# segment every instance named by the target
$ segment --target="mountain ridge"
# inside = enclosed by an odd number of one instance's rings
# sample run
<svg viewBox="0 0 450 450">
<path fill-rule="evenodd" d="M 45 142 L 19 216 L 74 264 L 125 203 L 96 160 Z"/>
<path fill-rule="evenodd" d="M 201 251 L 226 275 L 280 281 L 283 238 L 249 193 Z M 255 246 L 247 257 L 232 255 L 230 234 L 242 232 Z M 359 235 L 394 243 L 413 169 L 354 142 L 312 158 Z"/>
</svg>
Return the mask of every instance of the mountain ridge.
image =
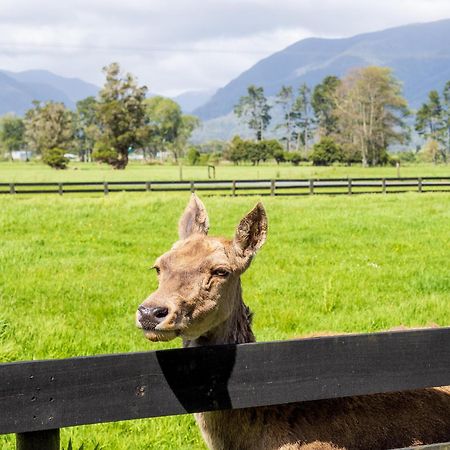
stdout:
<svg viewBox="0 0 450 450">
<path fill-rule="evenodd" d="M 32 107 L 33 100 L 62 102 L 69 108 L 74 109 L 77 101 L 92 95 L 96 95 L 99 89 L 98 87 L 92 84 L 75 77 L 65 77 L 58 75 L 46 70 L 30 70 L 19 72 L 14 72 L 6 70 L 0 70 L 0 114 L 11 113 L 22 115 Z"/>
<path fill-rule="evenodd" d="M 252 84 L 264 87 L 267 96 L 274 96 L 283 84 L 298 86 L 305 82 L 312 88 L 328 75 L 343 76 L 352 68 L 370 65 L 378 65 L 391 67 L 396 77 L 403 83 L 405 96 L 412 107 L 418 107 L 426 98 L 427 93 L 432 89 L 441 89 L 450 76 L 450 57 L 446 43 L 450 41 L 450 18 L 434 22 L 417 23 L 335 39 L 311 37 L 298 41 L 279 51 L 262 59 L 218 90 L 207 102 L 192 112 L 204 120 L 216 118 L 228 114 L 241 96 L 246 94 L 247 87 Z"/>
</svg>

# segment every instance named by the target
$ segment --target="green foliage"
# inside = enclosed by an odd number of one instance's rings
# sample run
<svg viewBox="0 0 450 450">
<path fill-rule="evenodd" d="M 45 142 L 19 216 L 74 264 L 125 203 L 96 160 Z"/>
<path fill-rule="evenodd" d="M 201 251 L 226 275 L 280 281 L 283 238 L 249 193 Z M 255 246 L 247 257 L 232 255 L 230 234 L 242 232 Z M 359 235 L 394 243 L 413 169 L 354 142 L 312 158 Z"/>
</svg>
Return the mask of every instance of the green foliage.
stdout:
<svg viewBox="0 0 450 450">
<path fill-rule="evenodd" d="M 102 141 L 97 141 L 94 146 L 93 150 L 92 155 L 93 160 L 104 163 L 114 166 L 114 164 L 117 159 L 117 151 L 106 143 Z"/>
<path fill-rule="evenodd" d="M 314 112 L 318 122 L 319 131 L 321 135 L 328 136 L 336 132 L 337 130 L 337 118 L 335 112 L 336 104 L 335 102 L 337 89 L 340 84 L 340 80 L 335 76 L 326 76 L 320 84 L 316 85 L 313 92 L 311 101 Z"/>
<path fill-rule="evenodd" d="M 198 149 L 194 147 L 190 147 L 187 153 L 187 160 L 188 164 L 193 166 L 198 164 L 200 161 L 200 153 Z"/>
<path fill-rule="evenodd" d="M 437 164 L 445 161 L 444 156 L 439 145 L 438 141 L 433 139 L 429 139 L 420 151 L 418 155 L 420 161 L 425 162 L 431 162 Z"/>
<path fill-rule="evenodd" d="M 0 144 L 10 155 L 12 160 L 12 152 L 22 149 L 24 145 L 25 141 L 25 125 L 23 119 L 20 118 L 13 115 L 6 115 L 0 118 Z"/>
<path fill-rule="evenodd" d="M 120 67 L 118 63 L 113 63 L 103 69 L 106 76 L 106 81 L 99 93 L 99 99 L 97 107 L 97 119 L 100 131 L 100 140 L 106 145 L 115 150 L 114 159 L 110 159 L 109 163 L 116 169 L 124 169 L 128 163 L 128 152 L 131 147 L 136 148 L 142 144 L 149 131 L 145 124 L 145 108 L 144 103 L 147 87 L 143 86 L 139 87 L 133 75 L 127 73 L 123 77 L 120 73 Z"/>
<path fill-rule="evenodd" d="M 330 165 L 335 162 L 343 162 L 343 154 L 341 146 L 335 142 L 332 138 L 328 137 L 323 137 L 320 141 L 313 146 L 313 150 L 310 156 L 314 166 L 325 166 Z"/>
<path fill-rule="evenodd" d="M 174 100 L 159 96 L 144 100 L 146 121 L 149 131 L 145 141 L 145 145 L 154 157 L 158 151 L 170 151 L 176 162 L 183 154 L 188 140 L 195 128 L 199 126 L 198 118 L 190 115 L 183 115 L 180 107 Z"/>
<path fill-rule="evenodd" d="M 410 163 L 414 163 L 417 162 L 417 158 L 415 153 L 411 151 L 401 151 L 396 154 L 400 162 Z"/>
<path fill-rule="evenodd" d="M 69 159 L 64 156 L 66 150 L 59 148 L 55 147 L 50 149 L 45 149 L 42 154 L 42 161 L 46 164 L 55 169 L 66 169 L 69 162 Z"/>
<path fill-rule="evenodd" d="M 284 159 L 285 157 L 285 161 L 290 162 L 292 165 L 297 166 L 303 161 L 307 161 L 306 160 L 302 155 L 300 152 L 296 151 L 294 152 L 285 152 Z"/>
<path fill-rule="evenodd" d="M 332 137 L 342 145 L 346 160 L 350 160 L 359 152 L 361 156 L 361 161 L 364 166 L 381 164 L 389 144 L 407 142 L 408 136 L 408 129 L 405 122 L 405 117 L 409 114 L 406 101 L 402 96 L 400 83 L 393 75 L 391 69 L 384 67 L 370 66 L 351 71 L 347 76 L 343 78 L 336 91 L 336 113 L 338 132 Z"/>
<path fill-rule="evenodd" d="M 92 153 L 95 143 L 99 138 L 101 133 L 100 132 L 99 125 L 97 119 L 97 106 L 98 108 L 97 100 L 91 96 L 77 102 L 76 107 L 75 124 L 76 122 L 75 139 L 76 145 L 81 161 L 88 161 L 91 159 Z"/>
<path fill-rule="evenodd" d="M 39 154 L 43 154 L 47 149 L 61 148 L 67 151 L 73 147 L 74 129 L 73 113 L 66 108 L 63 103 L 47 102 L 43 104 L 36 101 L 33 108 L 27 111 L 25 118 L 25 135 L 29 148 L 35 151 Z"/>
<path fill-rule="evenodd" d="M 234 108 L 234 112 L 239 118 L 243 117 L 246 121 L 249 128 L 255 131 L 257 141 L 262 140 L 263 136 L 263 132 L 267 129 L 271 119 L 270 110 L 271 109 L 265 96 L 263 87 L 258 87 L 254 85 L 250 85 L 247 89 L 248 95 L 240 97 L 238 104 Z"/>
<path fill-rule="evenodd" d="M 275 129 L 284 129 L 282 140 L 286 141 L 286 150 L 290 151 L 292 143 L 294 130 L 293 118 L 293 108 L 295 99 L 292 86 L 287 86 L 283 85 L 280 90 L 276 97 L 275 103 L 280 106 L 282 113 L 282 122 L 275 127 Z M 281 162 L 280 158 L 277 158 L 277 163 Z M 279 150 L 276 155 L 280 155 Z"/>
<path fill-rule="evenodd" d="M 315 123 L 315 119 L 311 103 L 311 89 L 303 82 L 298 91 L 298 95 L 296 98 L 292 108 L 291 114 L 293 122 L 293 136 L 297 141 L 296 150 L 300 151 L 300 144 L 302 144 L 305 156 L 307 154 Z"/>
</svg>

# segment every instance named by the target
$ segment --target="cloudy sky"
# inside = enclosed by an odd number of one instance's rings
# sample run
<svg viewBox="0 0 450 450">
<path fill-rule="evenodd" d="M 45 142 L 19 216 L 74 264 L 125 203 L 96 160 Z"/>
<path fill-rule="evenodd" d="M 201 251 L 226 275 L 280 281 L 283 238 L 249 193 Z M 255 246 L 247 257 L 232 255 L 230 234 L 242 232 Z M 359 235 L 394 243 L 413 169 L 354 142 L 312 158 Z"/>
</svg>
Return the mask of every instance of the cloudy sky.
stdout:
<svg viewBox="0 0 450 450">
<path fill-rule="evenodd" d="M 200 0 L 0 0 L 0 69 L 16 71 L 31 69 L 46 69 L 65 76 L 75 76 L 100 85 L 104 80 L 100 69 L 111 61 L 118 61 L 124 70 L 131 72 L 153 92 L 168 95 L 175 95 L 183 91 L 220 87 L 264 57 L 305 37 L 343 37 L 415 22 L 424 22 L 450 18 L 450 0 Z"/>
</svg>

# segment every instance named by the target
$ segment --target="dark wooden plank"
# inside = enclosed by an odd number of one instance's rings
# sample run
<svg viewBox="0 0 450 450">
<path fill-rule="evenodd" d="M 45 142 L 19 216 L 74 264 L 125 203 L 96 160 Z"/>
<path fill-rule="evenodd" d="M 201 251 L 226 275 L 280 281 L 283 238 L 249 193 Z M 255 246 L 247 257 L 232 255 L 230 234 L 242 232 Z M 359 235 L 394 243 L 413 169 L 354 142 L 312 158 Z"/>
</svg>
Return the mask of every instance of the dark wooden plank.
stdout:
<svg viewBox="0 0 450 450">
<path fill-rule="evenodd" d="M 410 447 L 398 449 L 391 449 L 394 450 L 450 450 L 450 442 L 446 443 L 440 443 L 427 445 Z"/>
<path fill-rule="evenodd" d="M 206 347 L 128 354 L 123 354 L 55 360 L 0 364 L 0 433 L 32 431 L 83 424 L 178 414 L 189 412 L 256 406 L 393 391 L 450 384 L 450 328 L 440 329 L 328 337 L 291 341 Z"/>
<path fill-rule="evenodd" d="M 60 446 L 60 429 L 52 429 L 50 430 L 39 431 L 33 432 L 19 433 L 16 437 L 16 450 L 59 450 Z"/>
</svg>

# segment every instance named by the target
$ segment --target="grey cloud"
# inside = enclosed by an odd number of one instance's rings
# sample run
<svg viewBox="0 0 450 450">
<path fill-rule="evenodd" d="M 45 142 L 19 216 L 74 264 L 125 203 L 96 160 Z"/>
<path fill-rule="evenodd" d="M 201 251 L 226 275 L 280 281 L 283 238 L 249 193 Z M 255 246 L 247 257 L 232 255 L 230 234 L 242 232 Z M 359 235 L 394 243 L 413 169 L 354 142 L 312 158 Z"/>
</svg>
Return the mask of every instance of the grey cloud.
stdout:
<svg viewBox="0 0 450 450">
<path fill-rule="evenodd" d="M 380 0 L 376 2 L 357 0 L 185 0 L 75 0 L 62 2 L 54 0 L 3 0 L 0 15 L 0 68 L 15 70 L 31 68 L 47 68 L 61 74 L 77 76 L 98 83 L 102 82 L 101 67 L 111 61 L 118 60 L 125 69 L 134 73 L 153 90 L 169 92 L 221 85 L 265 56 L 292 43 L 297 39 L 308 36 L 337 37 L 367 32 L 413 22 L 434 20 L 450 17 L 450 2 L 446 0 Z"/>
</svg>

